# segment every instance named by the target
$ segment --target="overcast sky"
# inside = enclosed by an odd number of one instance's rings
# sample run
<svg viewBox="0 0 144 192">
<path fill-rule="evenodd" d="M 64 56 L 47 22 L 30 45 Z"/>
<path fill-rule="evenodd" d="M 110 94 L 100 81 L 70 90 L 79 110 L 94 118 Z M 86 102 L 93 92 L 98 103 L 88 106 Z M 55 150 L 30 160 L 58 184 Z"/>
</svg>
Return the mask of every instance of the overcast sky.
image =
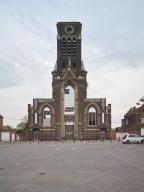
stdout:
<svg viewBox="0 0 144 192">
<path fill-rule="evenodd" d="M 78 21 L 82 22 L 82 56 L 85 67 L 88 72 L 87 80 L 88 82 L 88 96 L 93 98 L 106 97 L 108 103 L 112 103 L 112 127 L 120 126 L 121 119 L 128 109 L 136 104 L 136 103 L 144 94 L 144 4 L 144 0 L 53 0 L 0 0 L 0 114 L 4 116 L 4 124 L 8 124 L 14 127 L 19 123 L 21 118 L 27 114 L 27 104 L 32 103 L 32 99 L 36 97 L 51 98 L 51 86 L 52 80 L 51 71 L 53 70 L 56 60 L 56 23 L 59 21 Z"/>
</svg>

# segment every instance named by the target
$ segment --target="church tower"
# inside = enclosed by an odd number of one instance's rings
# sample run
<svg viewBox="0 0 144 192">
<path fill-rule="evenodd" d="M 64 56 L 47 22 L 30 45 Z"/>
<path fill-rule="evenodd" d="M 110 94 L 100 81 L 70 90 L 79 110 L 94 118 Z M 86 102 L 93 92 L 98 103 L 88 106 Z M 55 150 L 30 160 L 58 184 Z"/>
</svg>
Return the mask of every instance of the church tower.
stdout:
<svg viewBox="0 0 144 192">
<path fill-rule="evenodd" d="M 56 113 L 61 115 L 57 117 L 61 127 L 61 136 L 70 135 L 73 137 L 78 137 L 78 131 L 80 116 L 80 110 L 82 107 L 82 102 L 86 97 L 86 90 L 87 86 L 86 77 L 87 72 L 85 71 L 84 66 L 81 59 L 81 28 L 82 26 L 80 22 L 61 22 L 57 23 L 57 37 L 57 60 L 55 68 L 56 69 L 52 72 L 53 76 L 53 97 L 56 101 L 55 105 Z M 73 91 L 73 97 L 71 95 L 68 100 L 68 95 Z M 71 102 L 72 98 L 73 100 L 73 107 Z"/>
</svg>

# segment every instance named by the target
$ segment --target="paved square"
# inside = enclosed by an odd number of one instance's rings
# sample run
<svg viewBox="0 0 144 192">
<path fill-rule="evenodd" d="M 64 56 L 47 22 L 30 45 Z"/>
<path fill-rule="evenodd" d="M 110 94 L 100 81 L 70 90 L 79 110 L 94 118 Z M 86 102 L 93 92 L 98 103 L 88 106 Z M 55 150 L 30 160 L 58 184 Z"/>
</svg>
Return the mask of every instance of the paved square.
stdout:
<svg viewBox="0 0 144 192">
<path fill-rule="evenodd" d="M 125 145 L 115 142 L 96 142 L 82 143 L 78 142 L 74 143 L 70 142 L 64 143 L 53 143 L 33 144 L 4 144 L 0 145 L 0 192 L 144 192 L 144 144 L 135 144 Z"/>
</svg>

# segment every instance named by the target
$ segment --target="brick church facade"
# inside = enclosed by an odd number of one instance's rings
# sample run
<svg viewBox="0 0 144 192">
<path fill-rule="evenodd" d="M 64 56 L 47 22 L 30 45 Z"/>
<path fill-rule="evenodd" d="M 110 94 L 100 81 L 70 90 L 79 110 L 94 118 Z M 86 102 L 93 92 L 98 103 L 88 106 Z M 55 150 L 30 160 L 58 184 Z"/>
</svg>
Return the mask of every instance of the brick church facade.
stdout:
<svg viewBox="0 0 144 192">
<path fill-rule="evenodd" d="M 55 67 L 52 73 L 52 98 L 33 98 L 33 105 L 28 104 L 28 121 L 30 129 L 34 132 L 35 137 L 39 136 L 41 139 L 54 138 L 66 138 L 70 139 L 75 138 L 75 139 L 82 138 L 93 138 L 98 137 L 102 131 L 104 134 L 108 133 L 111 129 L 111 104 L 106 105 L 106 98 L 87 98 L 87 72 L 84 67 L 81 56 L 81 43 L 82 39 L 81 32 L 82 24 L 79 22 L 58 22 L 57 25 L 57 59 Z"/>
</svg>

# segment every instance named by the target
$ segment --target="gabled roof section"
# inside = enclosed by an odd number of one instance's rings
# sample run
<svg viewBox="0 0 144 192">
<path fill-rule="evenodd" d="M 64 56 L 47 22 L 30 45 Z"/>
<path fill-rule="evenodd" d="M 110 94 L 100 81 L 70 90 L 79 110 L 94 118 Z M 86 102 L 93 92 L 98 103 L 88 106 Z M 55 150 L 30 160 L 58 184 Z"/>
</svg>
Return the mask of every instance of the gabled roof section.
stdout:
<svg viewBox="0 0 144 192">
<path fill-rule="evenodd" d="M 63 80 L 68 80 L 75 79 L 76 81 L 76 77 L 72 71 L 70 67 L 64 75 L 62 79 Z"/>
</svg>

